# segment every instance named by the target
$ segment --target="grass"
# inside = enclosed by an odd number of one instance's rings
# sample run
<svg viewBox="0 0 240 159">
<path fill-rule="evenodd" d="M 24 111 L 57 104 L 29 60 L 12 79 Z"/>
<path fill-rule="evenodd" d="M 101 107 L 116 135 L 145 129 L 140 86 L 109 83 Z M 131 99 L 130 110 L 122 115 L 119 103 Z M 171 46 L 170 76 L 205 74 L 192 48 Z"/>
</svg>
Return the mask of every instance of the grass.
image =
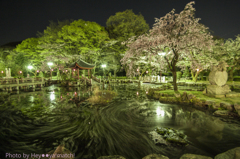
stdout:
<svg viewBox="0 0 240 159">
<path fill-rule="evenodd" d="M 93 96 L 92 96 L 88 99 L 89 103 L 94 104 L 92 105 L 96 104 L 105 105 L 111 101 L 116 95 L 117 97 L 117 93 L 113 91 L 109 90 L 100 90 L 99 87 L 96 87 L 93 92 Z"/>
<path fill-rule="evenodd" d="M 233 83 L 234 82 L 234 84 L 238 85 L 240 85 L 240 81 L 228 81 L 227 82 L 226 84 L 233 84 Z M 209 81 L 204 81 L 198 80 L 196 83 L 200 83 L 209 84 Z M 194 81 L 190 80 L 186 80 L 187 83 L 195 83 Z M 181 81 L 176 81 L 179 82 L 185 82 L 185 80 L 179 80 Z"/>
<path fill-rule="evenodd" d="M 182 94 L 184 92 L 188 93 L 186 94 L 191 94 L 195 95 L 198 99 L 209 101 L 207 100 L 211 101 L 215 101 L 217 103 L 221 103 L 226 102 L 232 104 L 236 103 L 240 103 L 240 101 L 239 97 L 223 98 L 219 98 L 209 97 L 203 94 L 202 91 L 190 91 L 178 90 L 178 92 Z M 164 90 L 162 91 L 156 91 L 154 92 L 164 93 L 170 95 L 174 95 L 175 91 L 174 93 L 174 90 Z"/>
</svg>

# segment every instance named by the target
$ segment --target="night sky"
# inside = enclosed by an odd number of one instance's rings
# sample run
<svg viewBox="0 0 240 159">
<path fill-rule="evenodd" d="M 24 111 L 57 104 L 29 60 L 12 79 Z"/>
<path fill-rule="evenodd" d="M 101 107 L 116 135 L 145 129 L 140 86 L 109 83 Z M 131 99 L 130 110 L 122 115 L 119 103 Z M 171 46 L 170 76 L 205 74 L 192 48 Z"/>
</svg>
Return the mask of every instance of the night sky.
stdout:
<svg viewBox="0 0 240 159">
<path fill-rule="evenodd" d="M 191 0 L 0 0 L 0 46 L 10 42 L 20 41 L 32 37 L 36 37 L 37 30 L 41 32 L 49 25 L 50 20 L 57 22 L 62 20 L 71 19 L 75 20 L 82 19 L 86 21 L 93 21 L 98 23 L 105 27 L 107 19 L 112 15 L 115 15 L 116 12 L 124 11 L 127 9 L 132 9 L 135 14 L 141 13 L 144 17 L 146 21 L 150 26 L 152 28 L 155 18 L 159 18 L 163 16 L 174 8 L 178 14 L 185 6 Z M 215 33 L 213 34 L 226 39 L 229 38 L 235 38 L 236 35 L 240 34 L 240 0 L 196 0 L 195 3 L 194 8 L 196 8 L 196 17 L 201 18 L 201 22 L 212 30 Z"/>
</svg>

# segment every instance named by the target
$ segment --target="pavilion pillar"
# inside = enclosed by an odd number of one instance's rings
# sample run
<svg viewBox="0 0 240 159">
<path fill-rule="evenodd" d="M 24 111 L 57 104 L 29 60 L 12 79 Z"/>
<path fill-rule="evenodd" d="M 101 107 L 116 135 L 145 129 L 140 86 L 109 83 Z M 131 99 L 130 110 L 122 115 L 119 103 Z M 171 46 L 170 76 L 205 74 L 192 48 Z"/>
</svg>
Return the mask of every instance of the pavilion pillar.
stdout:
<svg viewBox="0 0 240 159">
<path fill-rule="evenodd" d="M 78 80 L 79 78 L 79 67 L 77 70 Z"/>
<path fill-rule="evenodd" d="M 90 75 L 89 72 L 89 68 L 88 70 L 88 79 Z"/>
<path fill-rule="evenodd" d="M 162 73 L 161 71 L 160 74 L 160 82 L 161 84 Z"/>
</svg>

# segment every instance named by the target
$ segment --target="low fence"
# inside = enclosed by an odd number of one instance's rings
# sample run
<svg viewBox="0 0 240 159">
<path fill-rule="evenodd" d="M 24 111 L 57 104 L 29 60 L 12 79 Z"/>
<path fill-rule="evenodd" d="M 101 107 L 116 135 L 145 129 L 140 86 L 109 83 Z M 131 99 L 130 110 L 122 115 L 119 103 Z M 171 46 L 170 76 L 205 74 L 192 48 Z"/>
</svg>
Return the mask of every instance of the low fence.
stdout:
<svg viewBox="0 0 240 159">
<path fill-rule="evenodd" d="M 92 75 L 92 79 L 97 82 L 101 83 L 101 79 L 98 78 Z"/>
<path fill-rule="evenodd" d="M 1 80 L 0 78 L 0 83 L 1 85 L 8 84 L 14 84 L 29 83 L 39 82 L 43 82 L 46 80 L 43 78 L 19 78 L 21 79 L 17 78 L 2 78 Z"/>
<path fill-rule="evenodd" d="M 2 78 L 4 79 L 0 79 L 1 80 L 0 89 L 4 89 L 8 91 L 12 91 L 14 89 L 18 91 L 19 91 L 20 87 L 22 89 L 33 89 L 31 90 L 35 91 L 35 89 L 38 85 L 41 89 L 45 84 L 45 82 L 44 78 L 35 78 L 37 79 L 31 78 L 20 78 L 22 79 L 14 78 Z"/>
<path fill-rule="evenodd" d="M 89 79 L 83 75 L 82 74 L 82 78 L 81 79 L 85 81 L 85 85 L 87 85 L 91 86 L 92 84 L 92 79 Z"/>
</svg>

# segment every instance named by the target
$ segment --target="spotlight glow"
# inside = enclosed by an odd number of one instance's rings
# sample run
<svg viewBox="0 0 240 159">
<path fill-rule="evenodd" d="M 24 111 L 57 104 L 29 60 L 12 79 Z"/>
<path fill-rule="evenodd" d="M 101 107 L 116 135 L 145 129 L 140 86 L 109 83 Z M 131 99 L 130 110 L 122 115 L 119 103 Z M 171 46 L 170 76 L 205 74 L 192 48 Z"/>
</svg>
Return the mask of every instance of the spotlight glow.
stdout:
<svg viewBox="0 0 240 159">
<path fill-rule="evenodd" d="M 55 99 L 55 95 L 53 91 L 50 96 L 51 101 Z"/>
</svg>

